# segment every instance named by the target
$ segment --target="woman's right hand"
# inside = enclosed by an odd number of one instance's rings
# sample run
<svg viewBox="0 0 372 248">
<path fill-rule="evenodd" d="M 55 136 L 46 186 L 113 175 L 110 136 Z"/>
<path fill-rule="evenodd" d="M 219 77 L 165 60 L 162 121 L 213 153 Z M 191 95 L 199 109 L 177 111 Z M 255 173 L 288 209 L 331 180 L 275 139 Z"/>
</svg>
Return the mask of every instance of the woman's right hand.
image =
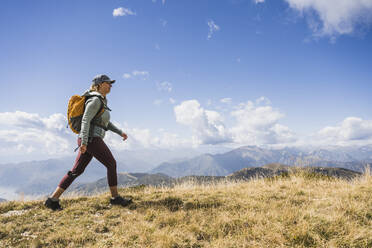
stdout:
<svg viewBox="0 0 372 248">
<path fill-rule="evenodd" d="M 80 151 L 82 155 L 83 154 L 86 152 L 87 148 L 87 146 L 82 144 L 80 147 Z"/>
</svg>

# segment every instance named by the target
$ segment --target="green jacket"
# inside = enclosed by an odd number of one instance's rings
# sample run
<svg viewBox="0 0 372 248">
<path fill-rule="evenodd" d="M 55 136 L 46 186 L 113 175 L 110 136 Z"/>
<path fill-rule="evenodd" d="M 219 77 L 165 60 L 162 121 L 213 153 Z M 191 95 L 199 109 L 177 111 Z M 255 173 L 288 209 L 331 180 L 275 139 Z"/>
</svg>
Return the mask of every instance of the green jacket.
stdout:
<svg viewBox="0 0 372 248">
<path fill-rule="evenodd" d="M 87 99 L 85 105 L 85 109 L 82 121 L 81 132 L 80 130 L 79 136 L 82 140 L 82 145 L 87 145 L 89 137 L 100 137 L 103 139 L 105 136 L 106 131 L 102 126 L 106 127 L 106 129 L 116 133 L 121 136 L 123 131 L 116 127 L 114 124 L 110 122 L 110 110 L 107 106 L 107 99 L 102 96 L 99 92 L 94 92 L 86 91 L 82 96 L 94 96 Z M 95 120 L 100 126 L 97 126 L 91 123 L 92 120 L 96 115 L 100 109 L 102 102 L 104 103 L 104 112 Z"/>
</svg>

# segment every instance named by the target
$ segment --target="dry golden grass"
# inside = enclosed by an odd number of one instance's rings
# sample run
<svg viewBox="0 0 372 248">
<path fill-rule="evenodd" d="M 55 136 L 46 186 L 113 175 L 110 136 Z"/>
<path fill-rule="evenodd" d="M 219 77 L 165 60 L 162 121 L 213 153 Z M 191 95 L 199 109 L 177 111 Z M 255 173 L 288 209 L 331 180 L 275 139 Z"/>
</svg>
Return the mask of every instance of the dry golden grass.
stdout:
<svg viewBox="0 0 372 248">
<path fill-rule="evenodd" d="M 135 203 L 125 208 L 108 205 L 109 194 L 93 197 L 76 197 L 62 198 L 61 203 L 65 210 L 54 212 L 45 208 L 42 201 L 10 202 L 0 204 L 0 247 L 175 247 L 342 247 L 372 247 L 372 178 L 368 175 L 354 181 L 346 181 L 295 173 L 287 177 L 272 179 L 258 179 L 247 182 L 223 183 L 199 186 L 188 183 L 171 188 L 138 187 L 121 189 L 121 195 L 131 196 Z"/>
</svg>

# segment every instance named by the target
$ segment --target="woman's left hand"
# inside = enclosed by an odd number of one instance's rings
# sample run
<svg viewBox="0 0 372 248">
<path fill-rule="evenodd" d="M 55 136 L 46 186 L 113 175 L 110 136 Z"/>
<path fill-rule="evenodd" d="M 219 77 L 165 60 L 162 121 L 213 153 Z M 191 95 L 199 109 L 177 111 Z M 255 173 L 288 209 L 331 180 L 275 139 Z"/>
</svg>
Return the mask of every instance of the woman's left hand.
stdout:
<svg viewBox="0 0 372 248">
<path fill-rule="evenodd" d="M 127 134 L 123 132 L 121 136 L 123 137 L 123 141 L 124 141 L 128 138 Z"/>
</svg>

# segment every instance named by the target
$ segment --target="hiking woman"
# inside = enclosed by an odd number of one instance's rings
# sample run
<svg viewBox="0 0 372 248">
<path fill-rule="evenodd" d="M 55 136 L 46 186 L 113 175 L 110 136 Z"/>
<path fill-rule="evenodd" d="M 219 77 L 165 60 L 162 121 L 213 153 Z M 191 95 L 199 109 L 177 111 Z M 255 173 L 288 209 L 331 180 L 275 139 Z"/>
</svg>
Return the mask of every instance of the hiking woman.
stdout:
<svg viewBox="0 0 372 248">
<path fill-rule="evenodd" d="M 112 197 L 110 200 L 110 204 L 126 206 L 131 203 L 131 199 L 125 199 L 118 194 L 117 187 L 117 175 L 116 162 L 111 152 L 103 140 L 106 131 L 109 130 L 121 136 L 125 142 L 127 135 L 110 121 L 110 110 L 107 106 L 107 102 L 106 95 L 110 92 L 112 85 L 115 81 L 104 75 L 98 75 L 91 81 L 93 82 L 90 89 L 83 94 L 86 98 L 84 113 L 82 119 L 80 132 L 78 138 L 79 151 L 73 167 L 62 179 L 53 194 L 45 201 L 45 206 L 53 210 L 58 210 L 62 209 L 59 203 L 59 198 L 64 191 L 71 185 L 75 178 L 82 174 L 89 163 L 92 159 L 94 157 L 104 165 L 107 169 L 107 173 L 108 183 Z"/>
</svg>

